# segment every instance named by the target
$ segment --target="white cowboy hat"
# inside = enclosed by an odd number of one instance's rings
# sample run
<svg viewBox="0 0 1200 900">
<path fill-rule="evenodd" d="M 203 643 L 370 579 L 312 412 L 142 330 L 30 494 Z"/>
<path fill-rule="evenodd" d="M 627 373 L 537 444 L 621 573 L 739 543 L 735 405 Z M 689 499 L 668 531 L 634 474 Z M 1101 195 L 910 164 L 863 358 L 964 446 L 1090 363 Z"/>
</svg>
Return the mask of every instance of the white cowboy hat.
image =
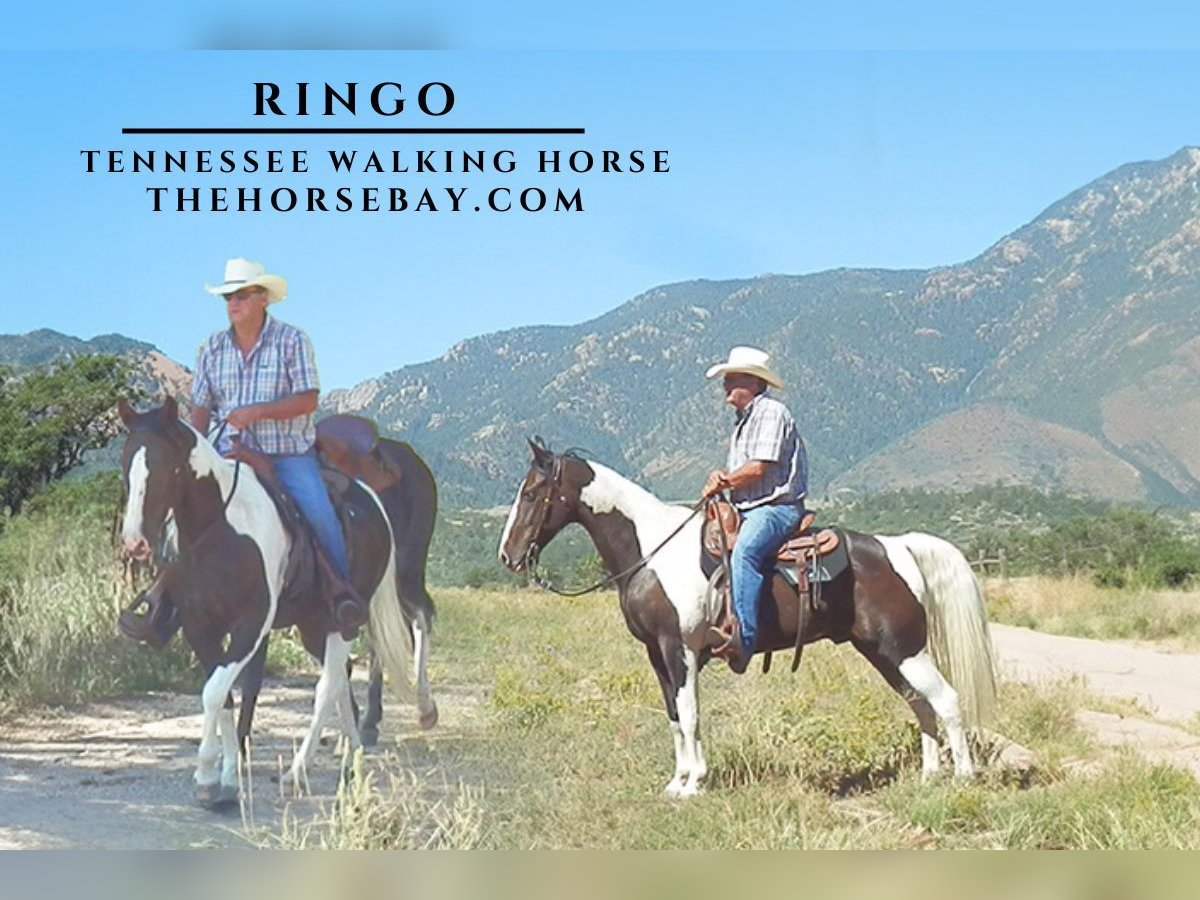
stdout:
<svg viewBox="0 0 1200 900">
<path fill-rule="evenodd" d="M 730 373 L 748 374 L 759 378 L 778 389 L 783 389 L 783 383 L 779 376 L 768 366 L 769 354 L 756 348 L 745 346 L 736 346 L 731 349 L 727 362 L 714 365 L 707 370 L 706 377 L 710 379 Z"/>
<path fill-rule="evenodd" d="M 205 290 L 212 295 L 223 296 L 251 286 L 260 286 L 266 289 L 271 303 L 284 299 L 287 292 L 287 283 L 285 279 L 276 275 L 266 274 L 263 264 L 236 257 L 226 262 L 224 283 L 217 285 L 205 283 Z"/>
</svg>

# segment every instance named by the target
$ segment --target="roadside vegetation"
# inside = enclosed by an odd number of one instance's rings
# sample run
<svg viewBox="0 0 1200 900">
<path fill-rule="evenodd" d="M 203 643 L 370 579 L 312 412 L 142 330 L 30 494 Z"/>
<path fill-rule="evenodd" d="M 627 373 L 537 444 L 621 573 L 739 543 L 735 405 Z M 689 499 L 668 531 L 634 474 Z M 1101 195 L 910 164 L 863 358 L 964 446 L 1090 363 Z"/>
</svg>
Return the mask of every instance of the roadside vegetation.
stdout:
<svg viewBox="0 0 1200 900">
<path fill-rule="evenodd" d="M 1051 633 L 1106 640 L 1137 640 L 1154 641 L 1185 650 L 1200 650 L 1200 590 L 1168 590 L 1148 588 L 1115 588 L 1098 586 L 1087 574 L 1064 577 L 1029 576 L 1007 579 L 991 578 L 983 581 L 990 615 L 993 621 Z"/>
<path fill-rule="evenodd" d="M 459 589 L 438 591 L 440 635 L 433 678 L 442 691 L 484 691 L 480 713 L 447 742 L 434 733 L 400 735 L 399 758 L 437 759 L 437 768 L 410 765 L 403 776 L 380 772 L 359 781 L 315 823 L 291 823 L 284 846 L 556 848 L 1199 848 L 1200 786 L 1190 774 L 1097 747 L 1073 718 L 1078 707 L 1107 708 L 1076 681 L 1042 687 L 1004 684 L 995 731 L 1035 752 L 1037 764 L 1026 772 L 987 763 L 979 780 L 963 785 L 948 777 L 922 784 L 918 731 L 907 707 L 851 649 L 824 644 L 809 648 L 796 676 L 780 658 L 766 677 L 755 666 L 741 679 L 714 665 L 702 675 L 702 730 L 710 771 L 706 793 L 683 804 L 660 796 L 674 764 L 670 734 L 657 683 L 638 643 L 627 634 L 614 594 L 569 600 L 533 591 Z M 996 747 L 986 741 L 975 749 L 985 757 Z"/>
<path fill-rule="evenodd" d="M 22 703 L 74 703 L 99 697 L 155 689 L 199 689 L 199 675 L 181 641 L 158 653 L 134 645 L 116 631 L 117 612 L 135 596 L 114 557 L 110 535 L 120 490 L 118 473 L 106 472 L 85 480 L 59 482 L 30 499 L 21 515 L 11 518 L 0 540 L 0 699 Z"/>
<path fill-rule="evenodd" d="M 996 731 L 1035 752 L 1038 766 L 1028 773 L 989 767 L 975 784 L 920 783 L 919 737 L 909 710 L 853 652 L 825 644 L 808 649 L 797 676 L 778 658 L 772 673 L 735 678 L 718 665 L 703 674 L 703 735 L 711 770 L 706 795 L 680 805 L 659 796 L 673 766 L 671 741 L 658 687 L 640 647 L 627 633 L 613 594 L 567 599 L 527 589 L 440 589 L 432 676 L 440 691 L 482 694 L 478 717 L 456 725 L 453 739 L 404 731 L 391 759 L 376 760 L 317 821 L 293 821 L 271 842 L 288 846 L 391 847 L 1196 847 L 1200 791 L 1189 774 L 1100 750 L 1074 722 L 1074 709 L 1103 706 L 1073 682 L 1041 689 L 1005 684 Z M 67 703 L 152 689 L 197 690 L 200 675 L 180 641 L 161 653 L 133 646 L 114 630 L 115 611 L 132 596 L 113 559 L 109 534 L 119 486 L 112 474 L 54 484 L 30 500 L 0 538 L 0 691 L 9 703 Z M 1081 595 L 1101 590 L 1083 579 L 1050 582 L 1036 597 L 1062 584 L 1079 584 Z"/>
<path fill-rule="evenodd" d="M 317 821 L 290 821 L 274 842 L 289 846 L 383 847 L 894 848 L 943 847 L 1200 848 L 1200 785 L 1184 772 L 1099 748 L 1075 722 L 1076 709 L 1106 707 L 1078 684 L 1003 685 L 996 732 L 1033 751 L 1038 764 L 1022 772 L 988 764 L 974 783 L 920 782 L 918 733 L 909 709 L 853 651 L 825 644 L 808 649 L 797 676 L 778 658 L 772 674 L 736 678 L 717 665 L 703 675 L 703 737 L 710 768 L 706 794 L 685 804 L 660 797 L 674 763 L 660 691 L 639 644 L 628 635 L 613 594 L 567 599 L 524 588 L 494 560 L 504 510 L 443 513 L 435 537 L 430 570 L 440 611 L 431 676 L 439 689 L 480 695 L 479 714 L 457 727 L 453 738 L 404 732 L 388 756 L 357 763 L 359 775 Z M 13 399 L 39 384 L 8 379 L 0 426 L 9 435 L 0 526 L 0 703 L 65 704 L 154 689 L 197 690 L 202 676 L 179 639 L 162 653 L 136 647 L 116 633 L 115 615 L 135 594 L 113 556 L 111 530 L 121 488 L 115 471 L 62 479 L 105 432 L 98 400 L 93 431 L 50 397 L 32 430 Z M 947 535 L 974 556 L 1005 552 L 1011 578 L 987 582 L 994 619 L 1094 637 L 1135 637 L 1200 645 L 1196 605 L 1200 558 L 1192 524 L 1184 517 L 997 488 L 954 505 L 940 495 L 891 496 L 830 512 L 824 518 L 869 530 L 923 529 Z M 546 552 L 545 569 L 563 585 L 587 583 L 601 573 L 586 537 L 576 528 Z M 276 671 L 306 665 L 294 644 L 275 635 L 271 660 Z M 91 399 L 96 382 L 80 369 L 61 383 Z M 55 456 L 54 429 L 78 438 Z M 975 748 L 986 759 L 997 747 L 987 739 Z"/>
</svg>

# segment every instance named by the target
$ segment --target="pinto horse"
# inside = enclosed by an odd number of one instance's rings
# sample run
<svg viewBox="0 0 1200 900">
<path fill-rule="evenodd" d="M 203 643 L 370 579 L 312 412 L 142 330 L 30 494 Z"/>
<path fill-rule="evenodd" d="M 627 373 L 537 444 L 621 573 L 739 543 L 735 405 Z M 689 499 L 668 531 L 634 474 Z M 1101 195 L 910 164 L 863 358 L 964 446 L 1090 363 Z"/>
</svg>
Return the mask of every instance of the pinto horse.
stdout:
<svg viewBox="0 0 1200 900">
<path fill-rule="evenodd" d="M 234 723 L 230 690 L 249 664 L 260 661 L 270 629 L 297 625 L 304 647 L 324 665 L 317 684 L 311 724 L 285 776 L 285 783 L 299 784 L 313 757 L 323 725 L 335 718 L 354 749 L 362 743 L 352 715 L 353 700 L 348 677 L 349 644 L 336 629 L 328 606 L 313 596 L 280 605 L 292 541 L 267 492 L 251 468 L 222 458 L 206 439 L 179 418 L 176 402 L 169 398 L 161 407 L 139 414 L 122 400 L 118 411 L 129 432 L 121 457 L 127 495 L 120 536 L 127 555 L 145 561 L 169 519 L 173 522 L 178 552 L 169 589 L 185 636 L 207 672 L 201 696 L 204 716 L 194 780 L 197 799 L 208 807 L 237 799 L 238 738 Z M 397 691 L 408 691 L 409 633 L 401 615 L 392 529 L 382 503 L 372 490 L 355 482 L 350 533 L 351 583 L 369 603 L 369 641 Z"/>
<path fill-rule="evenodd" d="M 909 704 L 921 725 L 922 773 L 927 778 L 939 769 L 938 719 L 946 730 L 956 775 L 969 778 L 974 772 L 964 726 L 978 726 L 994 708 L 994 663 L 982 593 L 966 559 L 951 543 L 921 532 L 889 537 L 844 531 L 850 565 L 822 588 L 823 606 L 801 615 L 797 590 L 778 573 L 760 603 L 758 652 L 781 650 L 827 638 L 837 643 L 849 641 Z M 607 570 L 614 576 L 628 630 L 644 644 L 662 689 L 675 745 L 675 771 L 664 792 L 673 797 L 696 795 L 707 772 L 699 735 L 698 674 L 711 656 L 706 634 L 717 614 L 701 564 L 700 519 L 681 507 L 667 504 L 605 466 L 571 455 L 555 454 L 531 441 L 532 461 L 508 515 L 499 550 L 500 561 L 513 571 L 532 570 L 541 551 L 566 524 L 578 523 L 588 532 Z"/>
</svg>

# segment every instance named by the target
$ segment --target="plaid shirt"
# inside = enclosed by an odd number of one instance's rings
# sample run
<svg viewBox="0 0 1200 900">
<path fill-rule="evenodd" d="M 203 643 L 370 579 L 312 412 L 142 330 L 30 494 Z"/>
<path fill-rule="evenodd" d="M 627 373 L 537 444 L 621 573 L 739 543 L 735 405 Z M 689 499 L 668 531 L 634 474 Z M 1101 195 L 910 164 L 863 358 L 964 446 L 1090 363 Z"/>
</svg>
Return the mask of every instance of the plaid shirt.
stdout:
<svg viewBox="0 0 1200 900">
<path fill-rule="evenodd" d="M 768 504 L 800 504 L 806 496 L 808 471 L 805 447 L 790 412 L 780 401 L 760 393 L 737 415 L 735 427 L 731 437 L 726 469 L 731 472 L 753 459 L 770 463 L 762 477 L 731 492 L 733 504 L 742 511 Z"/>
<path fill-rule="evenodd" d="M 319 386 L 312 344 L 303 330 L 276 320 L 268 315 L 258 339 L 248 355 L 243 356 L 235 341 L 232 328 L 215 332 L 200 346 L 192 389 L 192 404 L 216 412 L 211 428 L 217 429 L 232 410 L 245 406 L 275 401 L 297 393 L 318 390 Z M 307 452 L 315 438 L 315 417 L 310 414 L 287 420 L 262 419 L 251 426 L 248 447 L 270 454 L 297 454 Z M 217 450 L 228 451 L 233 430 L 226 428 Z"/>
</svg>

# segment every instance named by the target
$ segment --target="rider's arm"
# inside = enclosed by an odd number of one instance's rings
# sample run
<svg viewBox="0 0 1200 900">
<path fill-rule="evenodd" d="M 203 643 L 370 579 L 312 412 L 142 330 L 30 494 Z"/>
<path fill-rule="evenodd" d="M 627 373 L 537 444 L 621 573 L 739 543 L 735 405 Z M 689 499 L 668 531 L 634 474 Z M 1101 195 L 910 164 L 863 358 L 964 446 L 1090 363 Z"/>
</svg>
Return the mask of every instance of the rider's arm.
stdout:
<svg viewBox="0 0 1200 900">
<path fill-rule="evenodd" d="M 771 463 L 763 460 L 750 460 L 732 472 L 726 473 L 722 485 L 723 489 L 736 489 L 747 485 L 762 477 L 766 474 Z"/>
<path fill-rule="evenodd" d="M 771 463 L 763 460 L 750 460 L 732 472 L 717 470 L 711 473 L 702 494 L 702 498 L 707 498 L 725 490 L 731 490 L 751 483 L 765 474 Z"/>
<path fill-rule="evenodd" d="M 288 395 L 277 400 L 245 406 L 231 412 L 228 418 L 230 424 L 239 429 L 263 419 L 287 420 L 310 414 L 316 410 L 319 391 L 309 390 Z"/>
</svg>

